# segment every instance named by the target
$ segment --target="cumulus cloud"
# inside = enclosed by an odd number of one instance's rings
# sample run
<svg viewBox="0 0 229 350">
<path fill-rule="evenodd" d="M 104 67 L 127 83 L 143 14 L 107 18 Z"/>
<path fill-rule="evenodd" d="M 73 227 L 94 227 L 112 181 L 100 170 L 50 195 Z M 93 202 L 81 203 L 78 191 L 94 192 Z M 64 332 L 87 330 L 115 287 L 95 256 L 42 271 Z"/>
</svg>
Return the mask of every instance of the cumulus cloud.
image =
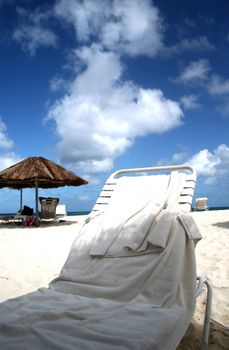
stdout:
<svg viewBox="0 0 229 350">
<path fill-rule="evenodd" d="M 58 76 L 54 77 L 50 80 L 50 87 L 51 91 L 55 92 L 61 90 L 66 90 L 69 84 L 67 81 L 60 77 L 56 77 Z"/>
<path fill-rule="evenodd" d="M 91 0 L 84 1 L 66 0 L 60 0 L 55 7 L 56 15 L 71 23 L 75 29 L 78 41 L 83 43 L 90 42 L 91 39 L 95 40 L 95 36 L 102 47 L 113 51 L 134 56 L 142 54 L 153 56 L 159 52 L 163 45 L 163 31 L 162 24 L 158 9 L 148 0 L 103 0 L 99 1 Z"/>
<path fill-rule="evenodd" d="M 225 144 L 221 144 L 214 150 L 212 152 L 207 149 L 203 149 L 198 152 L 192 156 L 188 158 L 188 154 L 185 152 L 178 153 L 173 155 L 171 161 L 164 161 L 159 164 L 184 164 L 191 165 L 195 170 L 198 176 L 203 178 L 206 185 L 211 185 L 216 184 L 223 178 L 228 180 L 229 170 L 229 146 Z"/>
<path fill-rule="evenodd" d="M 17 42 L 21 43 L 23 49 L 27 52 L 32 56 L 36 53 L 37 49 L 41 46 L 51 46 L 49 45 L 55 46 L 56 42 L 56 38 L 54 34 L 49 30 L 38 27 L 34 27 L 33 25 L 27 25 L 17 29 L 14 33 L 13 37 Z"/>
<path fill-rule="evenodd" d="M 229 93 L 229 79 L 224 79 L 218 75 L 213 75 L 210 80 L 208 85 L 209 91 L 212 95 L 219 95 L 217 96 L 224 95 L 228 95 Z"/>
<path fill-rule="evenodd" d="M 229 104 L 228 100 L 229 94 L 229 79 L 221 77 L 221 76 L 215 74 L 210 77 L 207 86 L 206 84 L 207 89 L 211 96 L 215 98 L 217 100 L 218 104 L 217 109 L 222 115 L 227 116 L 229 115 Z"/>
<path fill-rule="evenodd" d="M 185 68 L 184 68 L 180 75 L 175 81 L 186 83 L 194 83 L 203 81 L 207 79 L 210 68 L 208 61 L 204 59 L 201 59 L 197 61 L 193 61 Z"/>
<path fill-rule="evenodd" d="M 64 24 L 68 23 L 75 31 L 78 47 L 74 52 L 74 67 L 71 81 L 66 82 L 60 77 L 53 78 L 50 82 L 50 88 L 54 91 L 65 88 L 65 95 L 61 98 L 50 108 L 47 118 L 54 121 L 59 138 L 58 149 L 62 162 L 75 166 L 87 173 L 95 173 L 111 169 L 115 158 L 127 150 L 133 143 L 137 137 L 155 133 L 162 133 L 181 125 L 183 114 L 179 103 L 166 98 L 161 90 L 153 89 L 143 89 L 132 82 L 123 80 L 123 73 L 125 69 L 122 63 L 123 55 L 133 56 L 144 55 L 152 57 L 158 54 L 163 48 L 163 27 L 161 17 L 158 10 L 150 0 L 84 0 L 58 0 L 54 6 L 54 12 L 36 10 L 33 14 L 23 9 L 18 9 L 21 23 L 15 32 L 14 37 L 30 55 L 34 55 L 41 45 L 56 45 L 57 39 L 55 35 L 48 27 L 48 19 L 53 16 L 61 20 Z"/>
<path fill-rule="evenodd" d="M 6 126 L 4 122 L 3 123 L 1 116 L 0 118 L 0 146 L 1 148 L 8 149 L 12 147 L 13 145 L 13 141 L 10 139 L 8 137 L 6 133 Z"/>
<path fill-rule="evenodd" d="M 198 175 L 205 177 L 205 185 L 211 185 L 217 183 L 221 178 L 226 176 L 228 179 L 229 171 L 229 147 L 224 144 L 220 144 L 212 153 L 206 149 L 202 150 L 198 153 L 193 156 L 188 162 L 189 164 L 193 166 L 196 171 Z"/>
<path fill-rule="evenodd" d="M 14 143 L 8 136 L 6 132 L 6 126 L 1 117 L 0 118 L 0 148 L 2 149 L 0 153 L 0 171 L 20 161 L 21 159 L 20 157 L 13 152 L 10 152 L 9 149 L 13 147 Z"/>
<path fill-rule="evenodd" d="M 206 149 L 203 149 L 187 161 L 191 166 L 193 166 L 196 171 L 198 175 L 209 177 L 215 176 L 217 173 L 217 169 L 219 165 L 221 162 L 221 160 L 219 156 L 217 156 L 216 152 L 211 153 L 211 152 Z"/>
<path fill-rule="evenodd" d="M 78 167 L 89 173 L 111 170 L 114 158 L 126 151 L 132 144 L 136 137 L 154 133 L 161 133 L 181 125 L 183 114 L 178 102 L 173 101 L 165 98 L 161 90 L 144 89 L 122 79 L 124 68 L 117 53 L 103 50 L 98 44 L 86 47 L 76 50 L 76 57 L 81 63 L 82 69 L 70 86 L 67 94 L 53 105 L 47 117 L 55 121 L 57 132 L 60 138 L 58 146 L 62 161 Z"/>
<path fill-rule="evenodd" d="M 184 39 L 177 45 L 177 49 L 188 51 L 211 51 L 215 49 L 215 47 L 209 40 L 206 36 L 199 36 L 201 37 L 190 39 Z"/>
<path fill-rule="evenodd" d="M 21 161 L 22 159 L 17 155 L 13 152 L 5 152 L 7 153 L 2 153 L 0 156 L 0 171 L 4 169 L 9 167 L 14 164 Z"/>
<path fill-rule="evenodd" d="M 200 105 L 198 101 L 198 96 L 194 95 L 187 95 L 183 96 L 180 100 L 181 103 L 184 108 L 184 109 L 188 110 L 191 109 L 195 109 L 200 107 Z"/>
<path fill-rule="evenodd" d="M 8 150 L 13 147 L 14 143 L 8 136 L 6 132 L 6 126 L 1 117 L 0 118 L 0 148 L 5 149 L 0 154 L 0 171 L 20 161 L 21 160 L 20 157 L 13 152 L 7 151 L 6 150 Z"/>
<path fill-rule="evenodd" d="M 123 73 L 125 69 L 121 61 L 122 55 L 136 56 L 141 55 L 155 56 L 163 45 L 163 30 L 159 13 L 150 0 L 121 0 L 83 1 L 61 0 L 55 5 L 55 14 L 65 22 L 69 23 L 75 31 L 79 46 L 75 53 L 75 78 L 65 86 L 67 93 L 50 108 L 47 119 L 54 121 L 59 139 L 58 148 L 60 156 L 62 162 L 75 166 L 85 172 L 91 174 L 112 169 L 114 159 L 127 150 L 138 136 L 142 136 L 152 133 L 161 133 L 181 125 L 183 114 L 178 102 L 166 99 L 161 90 L 141 88 L 129 81 L 123 81 Z M 54 90 L 63 85 L 61 80 L 54 79 L 51 86 Z"/>
<path fill-rule="evenodd" d="M 20 23 L 19 27 L 15 30 L 13 34 L 13 38 L 21 45 L 23 50 L 27 52 L 32 56 L 36 53 L 37 49 L 42 46 L 55 46 L 57 42 L 57 38 L 53 31 L 47 27 L 47 22 L 51 15 L 50 11 L 43 12 L 39 12 L 38 10 L 33 13 L 29 12 L 22 8 L 18 8 L 17 11 L 20 19 Z"/>
<path fill-rule="evenodd" d="M 184 52 L 192 51 L 197 52 L 202 52 L 211 51 L 215 50 L 215 47 L 209 40 L 206 36 L 200 36 L 200 37 L 189 39 L 186 38 L 181 40 L 181 41 L 174 45 L 169 47 L 164 47 L 164 51 L 167 55 L 180 54 Z"/>
</svg>

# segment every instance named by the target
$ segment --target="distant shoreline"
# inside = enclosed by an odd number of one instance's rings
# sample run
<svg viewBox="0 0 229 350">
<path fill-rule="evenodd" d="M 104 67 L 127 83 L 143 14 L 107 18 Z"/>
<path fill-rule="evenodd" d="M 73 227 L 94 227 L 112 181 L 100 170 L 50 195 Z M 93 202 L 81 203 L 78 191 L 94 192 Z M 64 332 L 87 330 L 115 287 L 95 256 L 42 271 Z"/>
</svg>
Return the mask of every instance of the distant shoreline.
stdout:
<svg viewBox="0 0 229 350">
<path fill-rule="evenodd" d="M 74 216 L 83 215 L 87 215 L 91 212 L 89 211 L 69 211 L 68 213 L 67 211 L 67 216 Z M 229 210 L 229 206 L 224 206 L 222 207 L 209 207 L 208 210 L 211 211 L 228 210 Z M 15 213 L 0 213 L 0 217 L 3 216 L 13 216 L 17 214 Z M 195 211 L 194 207 L 193 209 L 192 207 L 192 211 L 197 212 L 201 212 L 201 210 Z"/>
<path fill-rule="evenodd" d="M 192 206 L 192 212 L 196 212 L 207 211 L 216 211 L 225 210 L 229 210 L 229 206 L 225 206 L 223 207 L 208 207 L 208 209 L 206 210 L 195 210 L 194 206 L 193 208 Z"/>
<path fill-rule="evenodd" d="M 67 216 L 76 216 L 83 215 L 87 215 L 91 212 L 89 211 L 80 211 L 72 212 L 74 211 L 70 212 L 72 211 L 68 212 L 67 211 Z M 0 217 L 3 216 L 13 216 L 17 214 L 15 213 L 0 213 Z"/>
</svg>

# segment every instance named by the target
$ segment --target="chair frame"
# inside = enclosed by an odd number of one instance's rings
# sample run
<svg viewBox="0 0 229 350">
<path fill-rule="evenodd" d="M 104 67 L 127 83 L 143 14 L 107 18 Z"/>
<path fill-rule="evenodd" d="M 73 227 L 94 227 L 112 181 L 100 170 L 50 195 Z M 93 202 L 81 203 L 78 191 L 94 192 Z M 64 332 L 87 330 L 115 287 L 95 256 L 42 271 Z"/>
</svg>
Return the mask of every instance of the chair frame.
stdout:
<svg viewBox="0 0 229 350">
<path fill-rule="evenodd" d="M 191 166 L 181 165 L 176 166 L 151 167 L 144 168 L 140 168 L 126 169 L 119 170 L 111 174 L 111 175 L 107 180 L 95 204 L 92 209 L 91 213 L 97 212 L 104 211 L 109 202 L 118 180 L 119 175 L 143 173 L 151 172 L 168 171 L 173 171 L 184 170 L 192 172 L 187 178 L 187 180 L 179 199 L 179 210 L 186 212 L 190 212 L 191 208 L 192 200 L 194 192 L 196 179 L 196 174 Z"/>
</svg>

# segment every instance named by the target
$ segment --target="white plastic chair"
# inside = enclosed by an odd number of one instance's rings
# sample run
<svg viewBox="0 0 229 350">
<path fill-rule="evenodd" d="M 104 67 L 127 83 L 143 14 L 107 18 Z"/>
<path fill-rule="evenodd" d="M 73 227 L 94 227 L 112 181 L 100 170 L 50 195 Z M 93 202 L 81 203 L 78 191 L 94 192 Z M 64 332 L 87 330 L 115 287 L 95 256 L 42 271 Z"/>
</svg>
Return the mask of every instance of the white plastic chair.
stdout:
<svg viewBox="0 0 229 350">
<path fill-rule="evenodd" d="M 196 201 L 195 210 L 198 211 L 204 211 L 208 210 L 207 202 L 208 198 L 206 197 L 202 198 L 197 198 Z"/>
<path fill-rule="evenodd" d="M 56 208 L 56 218 L 65 218 L 63 217 L 67 216 L 66 205 L 64 204 L 58 204 Z"/>
<path fill-rule="evenodd" d="M 118 177 L 123 175 L 136 174 L 155 172 L 173 171 L 177 171 L 186 170 L 192 173 L 186 178 L 186 182 L 180 196 L 178 206 L 180 211 L 185 212 L 190 212 L 195 188 L 196 178 L 196 174 L 191 166 L 169 166 L 159 167 L 145 168 L 123 169 L 115 172 L 109 177 L 104 186 L 92 210 L 87 219 L 89 222 L 90 217 L 103 212 L 106 208 L 111 198 L 112 194 L 115 189 L 117 182 Z M 208 344 L 210 321 L 212 298 L 213 293 L 211 284 L 208 278 L 204 276 L 199 276 L 201 277 L 197 277 L 197 289 L 196 296 L 198 297 L 206 286 L 207 290 L 207 296 L 205 312 L 205 316 L 202 334 L 202 344 Z M 206 210 L 206 206 L 207 198 L 201 198 L 205 204 L 202 210 Z"/>
<path fill-rule="evenodd" d="M 120 170 L 112 174 L 106 182 L 80 234 L 73 244 L 68 258 L 59 276 L 53 280 L 47 289 L 30 293 L 29 297 L 25 296 L 6 302 L 0 312 L 2 316 L 0 342 L 6 348 L 7 343 L 13 344 L 12 350 L 21 339 L 21 334 L 26 335 L 23 339 L 30 348 L 36 344 L 41 344 L 40 349 L 53 347 L 78 349 L 87 348 L 109 349 L 128 348 L 142 349 L 149 348 L 148 344 L 154 344 L 154 339 L 150 339 L 150 334 L 163 336 L 157 344 L 159 349 L 168 349 L 160 343 L 165 340 L 164 345 L 171 345 L 169 349 L 174 349 L 183 335 L 192 316 L 196 298 L 206 285 L 207 289 L 207 301 L 203 333 L 203 342 L 207 344 L 208 340 L 211 307 L 212 289 L 209 280 L 201 276 L 195 280 L 195 266 L 193 237 L 189 239 L 187 231 L 179 223 L 174 230 L 169 231 L 169 237 L 174 236 L 176 240 L 168 239 L 168 244 L 161 254 L 148 253 L 134 257 L 115 258 L 111 259 L 96 257 L 90 255 L 91 244 L 97 236 L 97 230 L 102 222 L 95 220 L 103 218 L 102 214 L 108 207 L 120 176 L 125 175 L 138 175 L 164 171 L 190 172 L 185 177 L 183 188 L 177 193 L 175 207 L 171 209 L 177 220 L 177 215 L 190 212 L 196 178 L 192 168 L 188 166 L 165 167 L 130 169 Z M 165 282 L 173 281 L 174 275 L 170 275 L 177 267 L 180 272 L 177 277 L 175 287 L 168 295 L 161 294 L 161 287 L 166 285 L 171 286 Z M 171 325 L 170 335 L 175 333 L 175 327 L 177 323 L 181 326 L 172 344 L 170 338 L 166 336 L 163 326 Z M 150 294 L 156 284 L 155 295 L 160 294 L 162 298 L 159 304 L 152 305 L 147 296 L 154 298 L 154 294 Z M 173 304 L 179 290 L 179 302 L 170 319 L 167 318 L 169 309 Z M 193 264 L 190 276 L 184 271 L 181 261 L 186 265 Z M 186 306 L 190 306 L 185 323 L 180 325 L 180 318 L 187 310 Z M 160 271 L 156 269 L 160 257 L 163 261 Z M 187 290 L 180 288 L 180 284 L 185 283 Z M 180 250 L 181 254 L 177 254 L 180 241 L 182 246 Z M 144 271 L 144 279 L 138 280 Z M 187 245 L 188 249 L 189 257 L 185 254 Z M 134 232 L 138 235 L 139 225 Z M 169 281 L 164 279 L 163 275 L 169 277 Z M 14 307 L 17 307 L 17 312 L 13 313 Z M 163 204 L 166 212 L 166 200 Z M 2 327 L 6 321 L 7 327 Z M 24 317 L 25 324 L 21 321 Z M 124 343 L 119 343 L 122 338 Z M 140 291 L 138 298 L 138 287 Z M 29 318 L 26 317 L 29 312 Z"/>
</svg>

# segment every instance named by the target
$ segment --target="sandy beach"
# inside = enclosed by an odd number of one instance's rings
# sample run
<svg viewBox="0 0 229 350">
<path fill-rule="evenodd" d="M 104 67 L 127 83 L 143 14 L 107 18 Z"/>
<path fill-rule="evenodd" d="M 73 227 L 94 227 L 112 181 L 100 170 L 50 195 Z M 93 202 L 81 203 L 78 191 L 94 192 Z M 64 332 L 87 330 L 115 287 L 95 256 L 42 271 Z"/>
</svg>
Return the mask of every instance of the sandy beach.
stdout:
<svg viewBox="0 0 229 350">
<path fill-rule="evenodd" d="M 14 225 L 4 224 L 0 224 L 0 301 L 2 301 L 22 295 L 35 290 L 41 287 L 47 287 L 49 283 L 53 278 L 57 277 L 67 257 L 73 241 L 83 224 L 86 216 L 79 216 L 75 217 L 68 217 L 68 220 L 64 223 L 54 225 L 49 224 L 39 227 L 25 227 Z M 196 248 L 197 270 L 198 275 L 206 275 L 211 281 L 213 289 L 212 319 L 208 349 L 214 350 L 223 349 L 229 349 L 229 273 L 228 269 L 229 263 L 229 210 L 217 211 L 195 212 L 192 213 L 202 234 L 203 238 L 198 244 Z M 191 324 L 179 346 L 178 349 L 206 349 L 201 344 L 201 334 L 205 304 L 205 299 L 206 293 L 202 293 L 204 294 L 198 299 L 196 311 Z"/>
<path fill-rule="evenodd" d="M 194 212 L 192 214 L 202 234 L 202 239 L 197 245 L 196 249 L 197 275 L 207 276 L 211 282 L 213 289 L 213 296 L 211 318 L 211 323 L 209 340 L 209 344 L 206 349 L 214 350 L 229 349 L 229 210 L 216 211 Z M 201 350 L 206 348 L 201 345 L 201 335 L 205 306 L 206 294 L 204 291 L 198 299 L 196 310 L 193 320 L 186 334 L 179 347 L 179 350 L 186 349 Z"/>
</svg>

